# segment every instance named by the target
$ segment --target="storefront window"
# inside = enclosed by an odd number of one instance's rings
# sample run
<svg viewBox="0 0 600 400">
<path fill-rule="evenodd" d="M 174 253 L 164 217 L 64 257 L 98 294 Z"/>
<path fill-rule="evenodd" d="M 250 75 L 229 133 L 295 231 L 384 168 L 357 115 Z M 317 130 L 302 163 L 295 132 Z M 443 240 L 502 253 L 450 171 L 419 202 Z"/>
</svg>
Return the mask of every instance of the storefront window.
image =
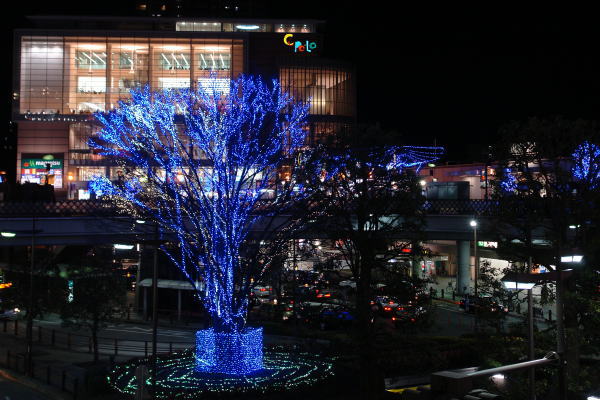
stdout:
<svg viewBox="0 0 600 400">
<path fill-rule="evenodd" d="M 78 167 L 78 181 L 91 181 L 95 177 L 102 176 L 102 177 L 106 176 L 106 167 Z"/>
</svg>

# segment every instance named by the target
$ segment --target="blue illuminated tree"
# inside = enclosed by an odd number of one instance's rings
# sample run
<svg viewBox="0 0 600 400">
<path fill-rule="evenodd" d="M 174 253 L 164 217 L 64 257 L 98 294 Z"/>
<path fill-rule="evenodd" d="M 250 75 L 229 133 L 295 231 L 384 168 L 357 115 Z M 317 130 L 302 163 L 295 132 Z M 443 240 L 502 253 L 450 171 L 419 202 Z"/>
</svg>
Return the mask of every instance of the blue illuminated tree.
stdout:
<svg viewBox="0 0 600 400">
<path fill-rule="evenodd" d="M 574 177 L 590 189 L 596 189 L 600 187 L 600 146 L 594 143 L 587 141 L 583 141 L 575 150 L 572 155 L 573 159 L 572 173 Z"/>
<path fill-rule="evenodd" d="M 211 334 L 223 336 L 205 347 L 212 351 L 210 365 L 216 372 L 243 373 L 257 369 L 234 359 L 239 356 L 234 349 L 243 346 L 249 294 L 252 282 L 258 279 L 269 266 L 271 259 L 265 255 L 248 254 L 249 250 L 273 245 L 274 240 L 264 240 L 253 246 L 252 232 L 289 232 L 295 228 L 297 220 L 278 216 L 307 195 L 297 177 L 315 176 L 305 172 L 312 165 L 303 151 L 306 133 L 304 126 L 308 112 L 308 104 L 294 101 L 274 80 L 270 86 L 258 77 L 242 76 L 225 86 L 217 79 L 194 90 L 169 90 L 154 92 L 147 87 L 132 92 L 130 100 L 120 102 L 119 107 L 109 113 L 95 115 L 103 127 L 90 145 L 115 160 L 122 166 L 124 177 L 116 182 L 100 177 L 93 182 L 94 191 L 110 198 L 130 214 L 155 222 L 174 245 L 165 245 L 161 248 L 192 284 L 211 317 Z M 206 340 L 206 334 L 199 333 L 198 340 Z M 217 347 L 222 347 L 228 355 L 222 355 Z M 214 363 L 231 364 L 221 368 Z"/>
</svg>

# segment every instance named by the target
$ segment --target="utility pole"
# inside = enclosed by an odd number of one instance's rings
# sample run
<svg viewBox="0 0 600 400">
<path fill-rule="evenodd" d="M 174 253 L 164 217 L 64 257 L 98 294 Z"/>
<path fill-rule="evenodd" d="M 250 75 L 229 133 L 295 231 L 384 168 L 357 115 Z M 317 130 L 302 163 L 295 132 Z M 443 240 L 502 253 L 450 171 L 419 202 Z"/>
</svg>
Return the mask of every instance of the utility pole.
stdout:
<svg viewBox="0 0 600 400">
<path fill-rule="evenodd" d="M 156 398 L 156 389 L 157 367 L 157 329 L 158 315 L 157 310 L 158 304 L 157 300 L 158 296 L 158 253 L 159 239 L 158 224 L 155 222 L 153 257 L 153 287 L 152 310 L 152 357 L 151 367 L 152 390 L 153 398 Z"/>
<path fill-rule="evenodd" d="M 533 304 L 532 288 L 527 290 L 528 300 L 528 326 L 529 344 L 528 342 L 529 352 L 528 357 L 530 361 L 535 360 L 534 333 Z M 529 400 L 536 400 L 535 385 L 535 368 L 531 367 L 529 370 Z M 530 254 L 529 259 L 529 274 L 533 274 L 533 269 L 532 258 Z M 531 252 L 531 245 L 530 250 Z"/>
<path fill-rule="evenodd" d="M 563 269 L 560 253 L 558 255 L 557 270 L 556 293 L 556 316 L 557 338 L 557 352 L 559 356 L 559 391 L 558 396 L 560 400 L 567 400 L 566 366 L 567 368 L 566 353 L 564 319 L 564 292 Z"/>
<path fill-rule="evenodd" d="M 26 355 L 26 371 L 29 376 L 33 376 L 32 346 L 33 344 L 33 320 L 34 298 L 34 294 L 33 290 L 34 280 L 35 252 L 35 229 L 36 225 L 35 218 L 35 213 L 32 217 L 31 244 L 30 266 L 29 287 L 27 318 L 26 335 L 27 348 Z"/>
</svg>

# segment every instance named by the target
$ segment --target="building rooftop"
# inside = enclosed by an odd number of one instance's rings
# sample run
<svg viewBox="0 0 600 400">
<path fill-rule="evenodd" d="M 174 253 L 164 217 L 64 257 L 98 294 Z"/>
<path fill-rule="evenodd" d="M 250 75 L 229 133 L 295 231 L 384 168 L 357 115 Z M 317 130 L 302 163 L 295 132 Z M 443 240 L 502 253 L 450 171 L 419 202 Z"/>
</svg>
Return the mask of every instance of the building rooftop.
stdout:
<svg viewBox="0 0 600 400">
<path fill-rule="evenodd" d="M 36 15 L 27 17 L 33 28 L 59 29 L 92 29 L 115 30 L 153 30 L 164 31 L 227 32 L 302 33 L 314 33 L 320 25 L 324 25 L 325 21 L 314 19 L 274 19 L 199 17 L 167 17 L 95 16 L 62 16 Z"/>
</svg>

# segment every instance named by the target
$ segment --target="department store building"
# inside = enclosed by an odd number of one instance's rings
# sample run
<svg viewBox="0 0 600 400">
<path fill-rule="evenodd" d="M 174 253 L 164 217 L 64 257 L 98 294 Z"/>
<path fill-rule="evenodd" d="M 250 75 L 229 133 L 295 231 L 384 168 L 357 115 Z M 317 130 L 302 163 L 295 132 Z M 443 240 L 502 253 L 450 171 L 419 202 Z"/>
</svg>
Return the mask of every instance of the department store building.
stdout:
<svg viewBox="0 0 600 400">
<path fill-rule="evenodd" d="M 54 176 L 51 181 L 59 198 L 83 199 L 89 197 L 88 184 L 93 175 L 103 175 L 116 180 L 120 168 L 88 148 L 88 140 L 98 129 L 93 113 L 108 111 L 118 106 L 118 101 L 129 97 L 129 90 L 149 85 L 154 90 L 205 86 L 213 76 L 227 89 L 229 80 L 243 74 L 261 75 L 265 79 L 278 79 L 283 89 L 299 100 L 311 99 L 310 117 L 307 127 L 309 144 L 326 142 L 331 135 L 349 129 L 356 121 L 356 94 L 353 68 L 345 63 L 324 58 L 323 22 L 315 20 L 259 20 L 90 17 L 30 17 L 35 28 L 16 30 L 14 36 L 13 119 L 18 125 L 17 160 L 17 181 L 43 183 L 47 175 Z"/>
</svg>

